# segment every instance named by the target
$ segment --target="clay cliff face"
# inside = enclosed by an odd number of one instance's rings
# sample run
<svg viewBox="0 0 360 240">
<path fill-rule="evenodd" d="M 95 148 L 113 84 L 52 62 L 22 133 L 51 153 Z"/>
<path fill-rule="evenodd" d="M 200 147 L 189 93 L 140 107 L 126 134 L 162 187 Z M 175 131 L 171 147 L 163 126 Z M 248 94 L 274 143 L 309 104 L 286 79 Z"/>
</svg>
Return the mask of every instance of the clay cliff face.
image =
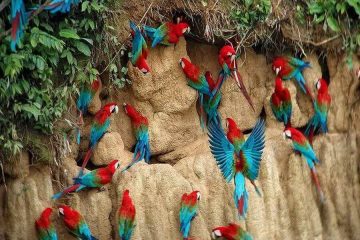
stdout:
<svg viewBox="0 0 360 240">
<path fill-rule="evenodd" d="M 137 210 L 134 240 L 180 239 L 178 214 L 180 207 L 180 199 L 183 193 L 199 190 L 202 195 L 199 214 L 192 223 L 191 236 L 203 240 L 210 239 L 211 228 L 231 222 L 238 222 L 257 239 L 318 239 L 360 239 L 360 219 L 359 148 L 360 144 L 359 103 L 359 81 L 347 68 L 342 58 L 337 56 L 328 56 L 330 74 L 330 91 L 333 100 L 329 116 L 329 133 L 325 136 L 316 136 L 314 143 L 314 149 L 321 162 L 317 169 L 326 198 L 324 205 L 320 203 L 312 182 L 308 168 L 304 160 L 292 152 L 290 142 L 282 139 L 282 126 L 275 121 L 269 106 L 269 99 L 273 89 L 274 74 L 264 56 L 256 53 L 250 49 L 246 51 L 246 59 L 239 59 L 239 69 L 255 105 L 254 113 L 232 79 L 227 80 L 222 89 L 223 97 L 220 107 L 221 116 L 234 118 L 242 130 L 251 129 L 263 108 L 266 115 L 266 145 L 262 160 L 258 184 L 264 196 L 257 196 L 250 183 L 247 183 L 250 197 L 247 221 L 239 221 L 233 201 L 234 185 L 225 182 L 209 150 L 207 135 L 201 130 L 196 111 L 196 92 L 187 86 L 185 77 L 177 62 L 182 57 L 188 57 L 204 70 L 211 70 L 214 76 L 219 70 L 216 47 L 189 42 L 182 39 L 176 47 L 159 47 L 151 50 L 149 58 L 151 73 L 144 75 L 129 64 L 129 76 L 134 84 L 122 90 L 111 92 L 109 98 L 102 103 L 114 101 L 120 105 L 124 102 L 131 103 L 149 119 L 151 144 L 153 164 L 140 163 L 124 174 L 116 173 L 111 184 L 103 191 L 91 190 L 68 196 L 56 203 L 49 200 L 53 193 L 70 184 L 77 171 L 76 160 L 79 149 L 72 143 L 72 152 L 60 162 L 61 175 L 66 179 L 61 183 L 52 180 L 59 178 L 49 167 L 41 165 L 29 165 L 29 155 L 25 152 L 19 159 L 18 164 L 8 169 L 7 193 L 1 188 L 0 212 L 3 216 L 0 220 L 0 239 L 36 239 L 34 221 L 45 207 L 54 206 L 60 202 L 69 204 L 84 215 L 94 235 L 100 239 L 118 239 L 116 214 L 124 189 L 129 189 Z M 111 128 L 98 145 L 91 161 L 96 166 L 104 165 L 115 159 L 119 159 L 124 167 L 132 158 L 131 149 L 135 143 L 129 119 L 120 108 L 120 114 L 112 116 Z M 285 84 L 290 90 L 294 104 L 293 125 L 297 127 L 305 125 L 312 113 L 311 103 L 292 82 L 288 80 Z M 307 59 L 314 67 L 305 71 L 305 77 L 312 88 L 315 80 L 321 76 L 321 70 L 316 55 L 310 54 Z M 58 218 L 53 216 L 60 239 L 71 239 Z M 80 150 L 84 152 L 89 125 L 83 130 L 84 140 Z M 97 110 L 100 106 L 99 101 L 91 108 Z"/>
</svg>

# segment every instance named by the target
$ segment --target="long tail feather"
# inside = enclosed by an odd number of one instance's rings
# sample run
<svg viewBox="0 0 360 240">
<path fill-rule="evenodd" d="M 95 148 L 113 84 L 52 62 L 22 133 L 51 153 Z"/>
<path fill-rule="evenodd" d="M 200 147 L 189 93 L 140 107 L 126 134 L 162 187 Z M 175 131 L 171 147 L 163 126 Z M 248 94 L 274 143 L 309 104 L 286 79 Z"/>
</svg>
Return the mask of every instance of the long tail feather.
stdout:
<svg viewBox="0 0 360 240">
<path fill-rule="evenodd" d="M 91 157 L 92 153 L 92 148 L 89 148 L 88 151 L 87 151 L 83 161 L 82 166 L 79 173 L 78 177 L 79 177 L 83 175 L 83 171 L 86 166 L 88 162 Z"/>
<path fill-rule="evenodd" d="M 235 176 L 235 183 L 234 198 L 235 204 L 238 210 L 238 214 L 240 219 L 245 219 L 248 207 L 248 193 L 245 186 L 245 179 L 242 173 L 237 173 Z"/>
<path fill-rule="evenodd" d="M 122 173 L 126 171 L 132 167 L 133 165 L 141 160 L 141 155 L 143 155 L 139 152 L 141 151 L 137 152 L 131 163 L 120 172 Z"/>
<path fill-rule="evenodd" d="M 254 186 L 255 190 L 259 197 L 262 197 L 261 191 L 260 190 L 257 186 L 254 181 L 251 180 L 252 185 Z"/>
<path fill-rule="evenodd" d="M 315 168 L 314 166 L 311 170 L 311 175 L 313 179 L 315 185 L 320 198 L 320 201 L 323 203 L 325 199 L 324 196 L 324 194 L 321 188 L 317 173 Z"/>
<path fill-rule="evenodd" d="M 233 73 L 234 76 L 233 76 L 238 86 L 242 92 L 244 96 L 247 100 L 253 110 L 254 112 L 255 110 L 255 109 L 252 101 L 248 93 L 242 80 L 242 78 L 240 74 L 237 70 L 234 70 Z"/>
<path fill-rule="evenodd" d="M 60 198 L 64 195 L 74 192 L 82 185 L 80 184 L 75 184 L 65 189 L 61 192 L 57 193 L 52 196 L 52 199 L 56 200 Z"/>
</svg>

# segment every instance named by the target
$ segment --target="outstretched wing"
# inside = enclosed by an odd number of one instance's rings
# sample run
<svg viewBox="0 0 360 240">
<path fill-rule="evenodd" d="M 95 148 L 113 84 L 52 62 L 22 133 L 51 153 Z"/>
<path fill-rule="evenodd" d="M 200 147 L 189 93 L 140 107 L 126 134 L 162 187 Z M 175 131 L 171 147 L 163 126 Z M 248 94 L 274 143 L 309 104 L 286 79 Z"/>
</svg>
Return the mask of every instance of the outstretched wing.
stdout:
<svg viewBox="0 0 360 240">
<path fill-rule="evenodd" d="M 251 180 L 255 180 L 258 176 L 261 159 L 262 154 L 263 152 L 265 140 L 265 122 L 263 119 L 259 119 L 256 124 L 250 136 L 246 141 L 241 150 L 242 150 L 243 153 L 245 158 L 247 168 L 245 169 L 244 174 Z"/>
<path fill-rule="evenodd" d="M 217 124 L 213 121 L 209 123 L 208 131 L 210 147 L 212 153 L 223 175 L 227 182 L 231 180 L 234 175 L 234 146 L 228 141 L 219 121 Z"/>
</svg>

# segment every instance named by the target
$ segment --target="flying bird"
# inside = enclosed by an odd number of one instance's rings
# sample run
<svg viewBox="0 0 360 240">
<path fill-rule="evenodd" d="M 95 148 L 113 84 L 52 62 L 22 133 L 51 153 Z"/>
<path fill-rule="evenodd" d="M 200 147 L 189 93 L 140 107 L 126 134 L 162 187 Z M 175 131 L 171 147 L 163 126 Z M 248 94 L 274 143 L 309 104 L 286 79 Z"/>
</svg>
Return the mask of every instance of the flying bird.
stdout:
<svg viewBox="0 0 360 240">
<path fill-rule="evenodd" d="M 285 86 L 284 88 L 282 84 L 282 80 L 280 77 L 276 77 L 275 84 L 275 90 L 271 97 L 270 101 L 270 105 L 273 113 L 275 117 L 279 122 L 283 122 L 286 127 L 291 127 L 292 104 L 291 100 L 291 96 L 289 91 Z"/>
<path fill-rule="evenodd" d="M 182 234 L 184 240 L 190 240 L 189 235 L 190 230 L 191 226 L 191 222 L 197 215 L 198 210 L 199 206 L 199 203 L 201 196 L 199 191 L 194 191 L 189 194 L 185 193 L 184 193 L 181 199 L 181 207 L 179 216 L 180 218 L 180 231 Z"/>
<path fill-rule="evenodd" d="M 242 229 L 242 228 L 240 225 L 232 223 L 231 223 L 227 226 L 223 226 L 217 227 L 212 230 L 212 239 L 225 238 L 223 239 L 230 240 L 251 240 L 253 239 L 251 235 L 249 233 Z"/>
<path fill-rule="evenodd" d="M 121 205 L 118 211 L 118 228 L 120 240 L 130 240 L 134 230 L 135 226 L 135 220 L 136 210 L 132 200 L 129 194 L 129 190 L 125 190 L 123 193 L 123 196 Z"/>
<path fill-rule="evenodd" d="M 145 74 L 151 71 L 148 65 L 146 60 L 148 55 L 148 51 L 147 44 L 144 38 L 140 29 L 134 22 L 130 21 L 130 27 L 132 31 L 131 33 L 133 38 L 132 43 L 132 52 L 131 60 L 132 64 L 138 68 L 139 70 Z"/>
<path fill-rule="evenodd" d="M 52 208 L 46 208 L 41 214 L 41 216 L 36 220 L 35 224 L 38 234 L 39 240 L 56 240 L 58 239 L 56 230 L 50 219 L 52 212 Z"/>
<path fill-rule="evenodd" d="M 249 179 L 254 186 L 257 193 L 261 196 L 260 191 L 254 182 L 258 177 L 261 158 L 264 149 L 265 129 L 265 122 L 262 118 L 258 120 L 252 132 L 246 141 L 243 134 L 237 126 L 234 120 L 230 118 L 227 118 L 228 131 L 226 136 L 223 130 L 221 124 L 210 123 L 208 130 L 210 148 L 213 155 L 226 181 L 229 182 L 233 179 L 235 184 L 234 196 L 234 200 L 240 218 L 246 218 L 246 216 L 248 205 L 248 193 L 245 186 L 245 177 Z"/>
</svg>

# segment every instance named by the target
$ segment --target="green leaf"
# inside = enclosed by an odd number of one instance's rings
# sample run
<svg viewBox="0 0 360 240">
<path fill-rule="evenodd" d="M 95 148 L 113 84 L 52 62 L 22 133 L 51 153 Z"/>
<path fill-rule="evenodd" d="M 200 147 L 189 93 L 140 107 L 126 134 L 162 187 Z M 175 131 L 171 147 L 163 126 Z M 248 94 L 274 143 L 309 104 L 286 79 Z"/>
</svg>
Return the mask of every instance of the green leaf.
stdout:
<svg viewBox="0 0 360 240">
<path fill-rule="evenodd" d="M 89 4 L 89 1 L 85 1 L 82 3 L 81 10 L 82 12 L 86 11 L 87 8 Z"/>
<path fill-rule="evenodd" d="M 68 39 L 80 39 L 80 37 L 76 32 L 74 29 L 62 29 L 59 33 L 60 36 Z"/>
<path fill-rule="evenodd" d="M 327 22 L 327 23 L 331 30 L 335 32 L 339 32 L 340 30 L 340 28 L 336 19 L 331 16 L 329 16 L 326 18 Z"/>
<path fill-rule="evenodd" d="M 22 106 L 22 108 L 24 111 L 28 111 L 27 112 L 32 114 L 36 121 L 37 119 L 38 121 L 38 117 L 41 115 L 41 111 L 39 109 L 32 105 L 26 104 Z"/>
<path fill-rule="evenodd" d="M 91 51 L 88 45 L 80 41 L 77 41 L 74 43 L 77 49 L 86 56 L 90 56 L 91 55 Z"/>
</svg>

